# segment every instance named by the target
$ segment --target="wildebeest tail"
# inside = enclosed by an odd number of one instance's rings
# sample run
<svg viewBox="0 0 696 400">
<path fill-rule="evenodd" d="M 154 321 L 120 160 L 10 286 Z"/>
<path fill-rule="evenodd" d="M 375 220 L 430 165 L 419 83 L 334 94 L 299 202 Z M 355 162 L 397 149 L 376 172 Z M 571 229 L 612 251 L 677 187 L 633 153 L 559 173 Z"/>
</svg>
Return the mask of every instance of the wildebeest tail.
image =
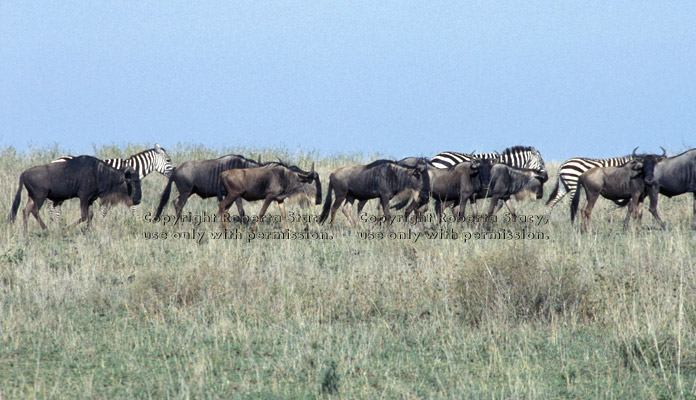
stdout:
<svg viewBox="0 0 696 400">
<path fill-rule="evenodd" d="M 174 174 L 172 174 L 169 178 L 166 186 L 161 196 L 160 202 L 156 211 L 156 213 L 155 218 L 159 218 L 162 212 L 162 211 L 169 199 L 172 185 L 173 181 Z"/>
<path fill-rule="evenodd" d="M 321 215 L 320 216 L 319 223 L 323 224 L 328 217 L 330 211 L 332 200 L 332 192 L 333 188 L 331 180 L 329 183 L 327 195 L 324 204 Z"/>
<path fill-rule="evenodd" d="M 561 184 L 560 179 L 560 174 L 556 181 L 556 185 L 555 185 L 553 190 L 551 194 L 546 203 L 547 206 L 556 196 L 557 196 L 559 188 Z"/>
<path fill-rule="evenodd" d="M 570 211 L 571 225 L 574 221 L 576 215 L 580 200 L 581 195 L 581 191 L 585 188 L 582 181 L 582 177 L 580 177 L 578 181 L 578 184 L 571 203 Z"/>
<path fill-rule="evenodd" d="M 11 210 L 8 216 L 7 220 L 10 224 L 14 223 L 15 218 L 21 201 L 21 193 L 24 185 L 23 182 L 23 175 L 21 175 L 19 181 L 19 186 L 16 195 L 12 204 Z"/>
<path fill-rule="evenodd" d="M 408 195 L 404 195 L 404 191 L 398 195 L 397 196 L 397 200 L 399 200 L 399 202 L 389 207 L 392 209 L 400 210 L 405 207 L 412 198 L 413 197 L 411 192 L 405 193 Z"/>
</svg>

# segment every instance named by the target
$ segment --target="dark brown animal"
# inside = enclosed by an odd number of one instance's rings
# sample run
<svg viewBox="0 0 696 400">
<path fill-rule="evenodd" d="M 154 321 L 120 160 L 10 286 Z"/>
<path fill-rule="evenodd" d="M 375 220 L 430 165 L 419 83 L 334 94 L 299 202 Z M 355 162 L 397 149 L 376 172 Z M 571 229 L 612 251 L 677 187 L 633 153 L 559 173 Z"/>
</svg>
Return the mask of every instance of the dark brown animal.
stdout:
<svg viewBox="0 0 696 400">
<path fill-rule="evenodd" d="M 629 219 L 633 218 L 640 227 L 640 210 L 650 187 L 654 181 L 655 165 L 665 157 L 651 154 L 641 155 L 635 155 L 635 148 L 632 155 L 632 160 L 620 167 L 595 167 L 583 173 L 579 179 L 579 183 L 586 193 L 587 202 L 582 211 L 582 217 L 581 232 L 584 233 L 590 229 L 592 209 L 600 195 L 619 204 L 621 200 L 629 199 L 629 208 L 624 223 L 624 230 L 628 227 Z M 576 190 L 571 205 L 571 223 L 573 223 L 578 209 L 580 198 L 580 190 Z M 651 208 L 651 212 L 662 227 L 663 223 L 656 210 Z"/>
<path fill-rule="evenodd" d="M 156 212 L 155 219 L 159 218 L 170 197 L 172 183 L 176 184 L 179 195 L 173 202 L 177 218 L 181 216 L 182 211 L 189 197 L 194 194 L 204 199 L 217 196 L 220 191 L 220 173 L 232 169 L 260 167 L 260 163 L 240 155 L 227 155 L 216 159 L 192 161 L 185 162 L 177 166 L 172 173 L 162 194 Z M 244 214 L 241 201 L 236 204 L 241 217 Z"/>
<path fill-rule="evenodd" d="M 418 207 L 428 201 L 428 193 L 430 189 L 430 183 L 426 168 L 423 164 L 416 167 L 407 167 L 390 160 L 379 160 L 366 165 L 358 165 L 340 168 L 331 174 L 327 196 L 319 222 L 323 223 L 331 212 L 331 220 L 330 224 L 332 231 L 335 218 L 335 213 L 345 200 L 343 212 L 355 229 L 357 225 L 351 216 L 349 210 L 355 200 L 362 201 L 378 197 L 386 220 L 390 220 L 389 202 L 396 194 L 408 190 L 413 190 L 417 192 L 417 201 Z M 332 206 L 332 192 L 336 193 L 336 199 Z"/>
<path fill-rule="evenodd" d="M 77 223 L 87 221 L 87 226 L 91 224 L 92 214 L 90 207 L 97 198 L 108 198 L 111 202 L 115 199 L 125 200 L 130 206 L 139 204 L 141 199 L 141 190 L 139 176 L 130 166 L 122 171 L 111 167 L 99 159 L 89 156 L 81 156 L 59 163 L 52 163 L 33 167 L 23 172 L 20 176 L 18 189 L 8 219 L 8 223 L 13 223 L 21 201 L 21 194 L 23 187 L 27 190 L 29 199 L 23 213 L 23 226 L 26 233 L 28 215 L 31 213 L 39 223 L 42 229 L 47 229 L 38 212 L 47 199 L 57 203 L 75 197 L 80 198 L 81 218 Z"/>
<path fill-rule="evenodd" d="M 457 221 L 461 221 L 465 214 L 466 203 L 477 193 L 488 188 L 491 176 L 491 169 L 494 165 L 493 160 L 489 159 L 472 158 L 471 162 L 464 162 L 451 166 L 447 169 L 429 168 L 428 172 L 431 185 L 430 195 L 435 201 L 435 211 L 441 223 L 443 216 L 443 204 L 445 208 L 452 206 L 452 212 Z M 420 219 L 427 210 L 427 204 L 415 210 Z M 405 211 L 406 218 L 415 207 L 413 203 Z M 458 205 L 459 211 L 455 211 Z"/>
<path fill-rule="evenodd" d="M 665 158 L 656 165 L 654 171 L 654 178 L 652 181 L 646 180 L 647 184 L 651 185 L 651 189 L 649 193 L 650 199 L 650 210 L 653 215 L 659 215 L 657 210 L 658 198 L 658 193 L 668 197 L 672 197 L 686 193 L 692 193 L 694 198 L 692 223 L 691 225 L 692 229 L 696 230 L 696 149 L 692 149 L 683 153 L 673 157 Z M 663 157 L 665 156 L 665 152 L 663 148 Z"/>
<path fill-rule="evenodd" d="M 543 196 L 543 185 L 548 179 L 548 173 L 544 170 L 540 170 L 520 168 L 515 168 L 505 164 L 496 164 L 491 169 L 491 173 L 490 184 L 488 188 L 480 190 L 474 197 L 474 202 L 479 198 L 489 198 L 491 199 L 488 211 L 485 218 L 486 226 L 490 226 L 490 217 L 496 212 L 505 204 L 509 210 L 514 220 L 516 221 L 516 212 L 510 201 L 511 197 L 515 197 L 516 200 L 521 201 L 527 199 L 541 199 Z"/>
<path fill-rule="evenodd" d="M 298 194 L 303 194 L 310 198 L 315 197 L 315 204 L 321 204 L 322 196 L 319 176 L 314 170 L 314 164 L 310 172 L 306 172 L 295 166 L 290 167 L 279 163 L 271 166 L 252 168 L 227 170 L 220 174 L 221 187 L 225 187 L 226 195 L 223 199 L 220 194 L 218 214 L 221 218 L 223 229 L 229 230 L 229 215 L 227 211 L 231 205 L 239 199 L 243 199 L 249 201 L 264 200 L 263 204 L 253 229 L 257 232 L 258 226 L 271 202 L 276 201 L 279 205 L 285 230 L 289 230 L 284 201 L 288 198 Z"/>
</svg>

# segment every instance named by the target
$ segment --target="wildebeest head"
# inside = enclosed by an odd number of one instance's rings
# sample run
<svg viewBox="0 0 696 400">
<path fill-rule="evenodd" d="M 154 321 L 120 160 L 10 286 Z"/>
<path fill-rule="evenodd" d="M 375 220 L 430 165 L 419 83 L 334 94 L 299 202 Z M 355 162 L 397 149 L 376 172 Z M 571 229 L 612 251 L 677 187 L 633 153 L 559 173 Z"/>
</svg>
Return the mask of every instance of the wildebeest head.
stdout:
<svg viewBox="0 0 696 400">
<path fill-rule="evenodd" d="M 391 183 L 399 190 L 409 189 L 413 191 L 415 195 L 413 199 L 421 205 L 429 200 L 430 184 L 430 178 L 428 172 L 429 161 L 424 159 L 416 158 L 408 158 L 397 163 L 384 160 L 387 167 L 392 169 L 395 177 L 395 181 Z M 411 162 L 403 162 L 408 159 Z"/>
<path fill-rule="evenodd" d="M 302 186 L 302 193 L 305 194 L 307 201 L 313 197 L 316 205 L 322 204 L 322 192 L 319 174 L 315 170 L 314 162 L 312 165 L 311 171 L 306 172 L 296 167 L 290 167 L 297 175 Z M 304 206 L 304 201 L 300 199 L 300 204 Z"/>
<path fill-rule="evenodd" d="M 495 159 L 486 158 L 472 157 L 470 169 L 475 173 L 471 175 L 477 176 L 479 180 L 482 189 L 487 190 L 490 184 L 491 174 L 491 170 L 492 166 L 496 163 Z"/>
<path fill-rule="evenodd" d="M 104 194 L 101 200 L 102 204 L 108 204 L 113 205 L 121 203 L 131 206 L 140 204 L 142 196 L 139 174 L 130 166 L 122 170 L 123 175 L 120 177 L 117 185 L 112 187 L 108 192 Z"/>
<path fill-rule="evenodd" d="M 514 196 L 517 201 L 532 200 L 543 199 L 543 187 L 544 183 L 548 180 L 548 174 L 546 170 L 542 169 L 543 170 L 531 170 L 531 178 L 524 185 L 522 189 L 514 195 Z"/>
<path fill-rule="evenodd" d="M 636 152 L 637 146 L 632 153 L 632 159 L 631 163 L 633 163 L 632 169 L 637 172 L 637 176 L 642 176 L 646 185 L 654 185 L 654 171 L 655 167 L 658 163 L 666 158 L 666 150 L 661 147 L 663 154 L 659 156 L 654 154 L 645 154 L 637 155 Z"/>
</svg>

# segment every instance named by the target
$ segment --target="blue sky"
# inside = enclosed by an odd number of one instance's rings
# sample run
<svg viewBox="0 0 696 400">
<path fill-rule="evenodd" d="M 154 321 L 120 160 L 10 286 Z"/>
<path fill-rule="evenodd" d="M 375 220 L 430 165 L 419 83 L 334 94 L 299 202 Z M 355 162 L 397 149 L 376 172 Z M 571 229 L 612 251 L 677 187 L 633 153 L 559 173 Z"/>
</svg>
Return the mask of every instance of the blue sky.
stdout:
<svg viewBox="0 0 696 400">
<path fill-rule="evenodd" d="M 376 152 L 398 158 L 411 155 L 431 156 L 440 151 L 499 151 L 511 145 L 534 145 L 548 161 L 560 161 L 575 156 L 607 157 L 629 153 L 636 145 L 643 151 L 659 152 L 659 145 L 674 153 L 696 145 L 696 1 L 633 1 L 569 2 L 552 1 L 412 2 L 405 1 L 307 2 L 281 1 L 1 1 L 0 14 L 0 146 L 23 148 L 56 144 L 74 154 L 91 153 L 94 145 L 158 142 L 165 147 L 186 143 L 233 147 L 282 147 L 330 154 L 337 152 Z"/>
</svg>

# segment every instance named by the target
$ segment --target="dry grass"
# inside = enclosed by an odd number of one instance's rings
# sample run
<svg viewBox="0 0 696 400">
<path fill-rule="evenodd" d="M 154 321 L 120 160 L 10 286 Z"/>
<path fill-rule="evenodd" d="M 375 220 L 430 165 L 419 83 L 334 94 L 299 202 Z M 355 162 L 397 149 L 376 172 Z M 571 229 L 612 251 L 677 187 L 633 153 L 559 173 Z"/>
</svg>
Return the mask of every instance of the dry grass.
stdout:
<svg viewBox="0 0 696 400">
<path fill-rule="evenodd" d="M 459 239 L 360 239 L 340 214 L 333 240 L 248 240 L 249 228 L 240 227 L 241 239 L 214 239 L 207 235 L 220 231 L 219 224 L 204 222 L 198 225 L 165 226 L 146 222 L 142 217 L 155 208 L 166 180 L 156 174 L 143 181 L 143 204 L 136 219 L 121 205 L 103 219 L 97 215 L 92 229 L 64 226 L 79 217 L 76 201 L 64 204 L 64 221 L 42 233 L 32 219 L 29 233 L 23 236 L 20 223 L 0 229 L 0 398 L 71 397 L 310 397 L 599 398 L 689 398 L 696 394 L 696 290 L 694 233 L 689 229 L 692 198 L 661 199 L 660 209 L 669 226 L 667 231 L 657 231 L 649 218 L 643 231 L 621 230 L 622 212 L 601 201 L 595 209 L 594 234 L 579 236 L 569 224 L 567 204 L 561 203 L 547 225 L 520 227 L 544 233 L 545 240 L 462 240 L 465 234 L 479 232 L 475 226 L 444 225 L 443 232 L 459 232 Z M 326 158 L 311 152 L 292 152 L 282 149 L 223 149 L 181 147 L 168 150 L 175 163 L 236 152 L 270 161 L 277 156 L 309 168 L 313 159 L 322 179 L 339 166 L 368 160 L 366 155 L 343 155 Z M 22 170 L 61 155 L 60 149 L 36 149 L 25 155 L 4 148 L 0 161 L 0 200 L 8 209 Z M 191 199 L 184 210 L 196 215 L 216 210 L 215 201 Z M 132 154 L 147 146 L 96 148 L 102 158 Z M 521 215 L 544 215 L 543 202 L 519 204 Z M 167 240 L 145 240 L 144 232 L 167 232 Z M 273 221 L 261 225 L 260 232 L 280 231 L 281 223 Z M 194 231 L 205 235 L 202 241 L 173 237 Z M 327 228 L 311 223 L 310 233 L 324 233 Z M 303 232 L 304 222 L 290 224 L 293 232 Z M 501 221 L 492 230 L 515 228 Z M 250 213 L 258 212 L 259 205 L 245 205 Z M 408 227 L 394 226 L 394 231 L 408 233 Z M 427 230 L 441 229 L 428 223 Z"/>
</svg>

